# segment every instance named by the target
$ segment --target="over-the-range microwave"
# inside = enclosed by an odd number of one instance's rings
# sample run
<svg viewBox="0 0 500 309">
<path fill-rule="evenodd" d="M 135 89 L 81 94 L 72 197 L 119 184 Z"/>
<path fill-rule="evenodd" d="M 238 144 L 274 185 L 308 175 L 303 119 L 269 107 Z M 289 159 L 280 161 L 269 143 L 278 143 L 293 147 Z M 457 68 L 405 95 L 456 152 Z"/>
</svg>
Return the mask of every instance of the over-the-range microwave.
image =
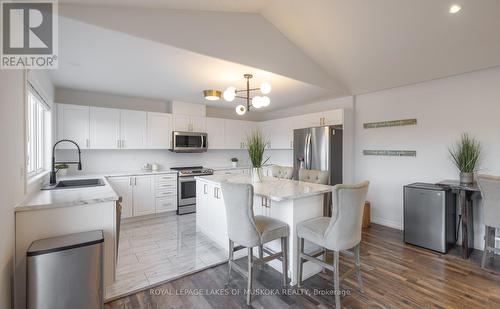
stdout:
<svg viewBox="0 0 500 309">
<path fill-rule="evenodd" d="M 183 152 L 187 153 L 202 152 L 206 152 L 208 147 L 207 146 L 207 133 L 197 132 L 188 132 L 174 131 L 172 134 L 172 147 L 170 150 L 174 152 Z"/>
</svg>

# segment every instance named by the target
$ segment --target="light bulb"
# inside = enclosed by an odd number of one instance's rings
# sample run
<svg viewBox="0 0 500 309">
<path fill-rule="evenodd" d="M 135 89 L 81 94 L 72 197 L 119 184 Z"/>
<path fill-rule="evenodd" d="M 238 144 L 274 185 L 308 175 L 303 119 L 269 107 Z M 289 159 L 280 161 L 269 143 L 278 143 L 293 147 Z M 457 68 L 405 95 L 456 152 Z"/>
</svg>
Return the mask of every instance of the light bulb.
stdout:
<svg viewBox="0 0 500 309">
<path fill-rule="evenodd" d="M 262 103 L 262 97 L 258 96 L 255 96 L 252 100 L 252 106 L 258 109 L 262 107 L 263 106 Z"/>
<path fill-rule="evenodd" d="M 232 87 L 229 87 L 224 91 L 223 96 L 226 101 L 231 102 L 235 99 L 236 93 L 236 88 L 231 86 Z"/>
<path fill-rule="evenodd" d="M 272 89 L 270 84 L 268 83 L 262 83 L 260 86 L 260 90 L 262 94 L 268 94 L 271 92 L 271 88 Z"/>
<path fill-rule="evenodd" d="M 238 105 L 236 108 L 236 113 L 241 116 L 242 115 L 244 115 L 245 114 L 247 110 L 245 106 L 243 105 Z"/>
<path fill-rule="evenodd" d="M 260 99 L 261 105 L 262 107 L 266 107 L 270 105 L 270 98 L 266 96 L 261 97 L 261 101 Z"/>
<path fill-rule="evenodd" d="M 451 6 L 449 10 L 449 13 L 454 14 L 458 13 L 462 8 L 460 5 L 456 4 L 455 4 Z"/>
</svg>

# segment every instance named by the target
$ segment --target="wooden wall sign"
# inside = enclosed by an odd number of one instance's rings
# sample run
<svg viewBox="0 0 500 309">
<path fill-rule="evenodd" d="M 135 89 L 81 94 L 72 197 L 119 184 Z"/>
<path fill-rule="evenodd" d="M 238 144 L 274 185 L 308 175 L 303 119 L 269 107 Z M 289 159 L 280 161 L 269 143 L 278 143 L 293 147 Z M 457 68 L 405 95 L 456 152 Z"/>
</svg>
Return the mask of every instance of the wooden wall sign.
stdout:
<svg viewBox="0 0 500 309">
<path fill-rule="evenodd" d="M 390 127 L 401 126 L 416 125 L 417 123 L 417 119 L 404 119 L 400 120 L 396 120 L 379 122 L 365 123 L 363 125 L 364 129 L 377 128 Z"/>
</svg>

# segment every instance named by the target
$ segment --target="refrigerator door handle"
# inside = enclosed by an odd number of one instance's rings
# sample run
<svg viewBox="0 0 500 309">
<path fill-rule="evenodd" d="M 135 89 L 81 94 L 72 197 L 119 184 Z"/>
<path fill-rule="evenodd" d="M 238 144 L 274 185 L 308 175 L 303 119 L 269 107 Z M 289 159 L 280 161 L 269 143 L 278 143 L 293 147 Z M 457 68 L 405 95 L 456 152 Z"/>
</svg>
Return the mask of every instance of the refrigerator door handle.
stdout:
<svg viewBox="0 0 500 309">
<path fill-rule="evenodd" d="M 308 133 L 306 137 L 305 150 L 305 167 L 306 169 L 310 169 L 311 167 L 311 133 Z"/>
</svg>

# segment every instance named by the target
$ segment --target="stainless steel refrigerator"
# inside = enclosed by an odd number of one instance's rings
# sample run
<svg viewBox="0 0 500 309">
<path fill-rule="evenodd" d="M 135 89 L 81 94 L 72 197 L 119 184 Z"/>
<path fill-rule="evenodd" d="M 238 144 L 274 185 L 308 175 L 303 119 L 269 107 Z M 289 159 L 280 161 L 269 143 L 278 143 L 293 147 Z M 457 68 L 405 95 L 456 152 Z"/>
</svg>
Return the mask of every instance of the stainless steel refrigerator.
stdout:
<svg viewBox="0 0 500 309">
<path fill-rule="evenodd" d="M 332 185 L 342 183 L 342 144 L 343 136 L 342 126 L 324 126 L 294 130 L 294 168 L 295 172 L 294 179 L 298 179 L 298 171 L 300 168 L 321 170 L 325 171 L 329 171 L 329 184 Z"/>
</svg>

